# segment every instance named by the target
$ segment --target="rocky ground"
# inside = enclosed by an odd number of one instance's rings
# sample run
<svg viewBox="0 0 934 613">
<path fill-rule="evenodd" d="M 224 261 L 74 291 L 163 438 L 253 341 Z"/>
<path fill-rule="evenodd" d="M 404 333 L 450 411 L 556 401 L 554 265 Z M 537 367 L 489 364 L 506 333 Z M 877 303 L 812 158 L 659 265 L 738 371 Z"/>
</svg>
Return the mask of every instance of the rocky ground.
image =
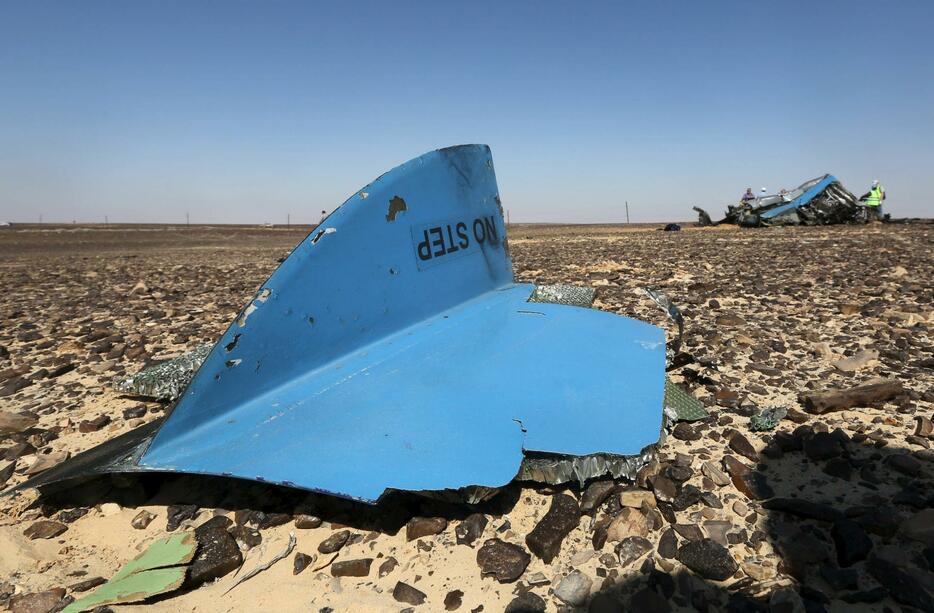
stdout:
<svg viewBox="0 0 934 613">
<path fill-rule="evenodd" d="M 113 610 L 290 611 L 507 610 L 766 611 L 934 610 L 934 449 L 934 343 L 934 225 L 747 230 L 723 228 L 666 233 L 634 226 L 513 226 L 509 238 L 518 280 L 538 283 L 577 282 L 598 288 L 596 307 L 669 327 L 664 315 L 639 289 L 654 286 L 682 307 L 686 320 L 683 353 L 669 375 L 705 403 L 710 419 L 678 426 L 660 447 L 660 460 L 642 470 L 635 483 L 600 481 L 581 489 L 512 484 L 492 501 L 474 509 L 400 495 L 375 508 L 256 484 L 189 477 L 97 480 L 60 495 L 38 498 L 34 490 L 0 499 L 0 604 L 18 612 L 57 610 L 101 583 L 160 536 L 196 528 L 200 550 L 182 590 L 141 605 L 114 606 Z M 214 339 L 303 233 L 302 229 L 115 227 L 81 228 L 0 228 L 0 487 L 10 487 L 83 450 L 161 416 L 166 406 L 119 396 L 108 387 L 114 378 Z M 845 388 L 885 379 L 883 399 L 864 398 L 853 407 L 819 413 L 821 406 L 802 404 L 801 394 Z M 787 408 L 787 415 L 774 430 L 752 431 L 750 417 L 768 408 Z M 297 542 L 286 558 L 228 592 L 237 577 L 286 550 L 290 532 Z M 625 398 L 618 423 L 593 426 L 625 428 Z"/>
</svg>

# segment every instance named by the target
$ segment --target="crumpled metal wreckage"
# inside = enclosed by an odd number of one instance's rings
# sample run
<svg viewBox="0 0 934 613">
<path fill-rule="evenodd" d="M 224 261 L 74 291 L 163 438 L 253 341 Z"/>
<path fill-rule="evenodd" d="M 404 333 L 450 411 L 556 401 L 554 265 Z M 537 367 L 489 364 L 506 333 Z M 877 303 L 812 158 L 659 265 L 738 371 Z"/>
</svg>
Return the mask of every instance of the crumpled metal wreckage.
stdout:
<svg viewBox="0 0 934 613">
<path fill-rule="evenodd" d="M 698 214 L 698 225 L 703 226 L 717 225 L 725 223 L 749 227 L 796 225 L 864 224 L 866 220 L 863 209 L 855 196 L 844 187 L 835 176 L 827 174 L 806 182 L 795 189 L 779 194 L 769 195 L 758 198 L 750 204 L 729 206 L 726 216 L 721 221 L 713 222 L 708 214 L 698 207 L 692 207 Z"/>
<path fill-rule="evenodd" d="M 664 425 L 667 397 L 665 331 L 647 323 L 590 308 L 593 289 L 515 283 L 490 150 L 486 145 L 465 145 L 433 151 L 393 169 L 353 195 L 311 232 L 260 288 L 212 348 L 168 415 L 72 458 L 15 488 L 38 487 L 106 473 L 168 472 L 226 476 L 266 482 L 371 502 L 392 490 L 451 495 L 476 503 L 517 477 L 557 483 L 605 476 L 630 477 L 653 456 Z M 161 373 L 182 382 L 191 375 L 191 361 L 185 358 Z M 154 380 L 136 379 L 137 388 L 158 397 L 172 392 L 152 387 Z M 665 298 L 652 297 L 672 315 Z"/>
</svg>

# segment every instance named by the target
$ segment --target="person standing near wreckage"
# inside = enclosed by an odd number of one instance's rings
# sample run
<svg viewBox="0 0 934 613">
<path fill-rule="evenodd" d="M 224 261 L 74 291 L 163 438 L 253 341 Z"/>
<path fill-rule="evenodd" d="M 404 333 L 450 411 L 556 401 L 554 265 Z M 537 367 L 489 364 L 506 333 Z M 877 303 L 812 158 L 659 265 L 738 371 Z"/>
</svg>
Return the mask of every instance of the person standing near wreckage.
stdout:
<svg viewBox="0 0 934 613">
<path fill-rule="evenodd" d="M 752 191 L 751 187 L 747 187 L 746 191 L 743 195 L 741 199 L 741 204 L 745 205 L 747 204 L 751 204 L 756 198 Z"/>
<path fill-rule="evenodd" d="M 863 201 L 866 206 L 869 220 L 880 220 L 882 216 L 882 203 L 886 196 L 885 192 L 878 179 L 872 182 L 871 188 L 869 192 L 860 197 L 860 201 Z"/>
</svg>

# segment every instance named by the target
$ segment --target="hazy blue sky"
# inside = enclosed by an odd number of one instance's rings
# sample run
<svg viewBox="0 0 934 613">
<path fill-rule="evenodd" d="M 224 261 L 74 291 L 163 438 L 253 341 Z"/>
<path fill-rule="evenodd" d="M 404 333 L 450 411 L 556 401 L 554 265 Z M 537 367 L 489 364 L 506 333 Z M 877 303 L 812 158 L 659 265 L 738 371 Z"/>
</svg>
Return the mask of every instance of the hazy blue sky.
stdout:
<svg viewBox="0 0 934 613">
<path fill-rule="evenodd" d="M 694 203 L 718 213 L 747 187 L 789 188 L 827 171 L 835 174 L 859 196 L 876 177 L 887 187 L 889 211 L 896 215 L 934 215 L 934 2 L 482 2 L 61 2 L 0 2 L 0 220 L 52 221 L 173 222 L 233 222 L 312 222 L 385 170 L 426 151 L 451 144 L 478 142 L 492 146 L 502 198 L 514 221 L 620 222 L 628 199 L 634 221 L 690 219 Z"/>
</svg>

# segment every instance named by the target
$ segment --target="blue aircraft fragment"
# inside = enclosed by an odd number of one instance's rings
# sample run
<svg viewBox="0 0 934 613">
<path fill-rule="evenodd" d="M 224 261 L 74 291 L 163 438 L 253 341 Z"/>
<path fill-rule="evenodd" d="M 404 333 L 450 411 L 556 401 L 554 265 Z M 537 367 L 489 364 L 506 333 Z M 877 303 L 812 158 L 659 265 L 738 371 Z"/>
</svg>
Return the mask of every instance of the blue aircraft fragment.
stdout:
<svg viewBox="0 0 934 613">
<path fill-rule="evenodd" d="M 486 145 L 465 145 L 433 151 L 393 169 L 353 195 L 310 233 L 258 290 L 214 346 L 168 417 L 84 453 L 22 485 L 30 487 L 97 473 L 156 471 L 228 476 L 274 483 L 372 502 L 388 490 L 431 492 L 503 486 L 518 476 L 548 475 L 548 461 L 569 459 L 575 469 L 560 478 L 585 478 L 634 470 L 660 437 L 665 389 L 665 335 L 660 328 L 622 316 L 564 304 L 529 300 L 536 287 L 515 283 L 492 158 Z"/>
</svg>

